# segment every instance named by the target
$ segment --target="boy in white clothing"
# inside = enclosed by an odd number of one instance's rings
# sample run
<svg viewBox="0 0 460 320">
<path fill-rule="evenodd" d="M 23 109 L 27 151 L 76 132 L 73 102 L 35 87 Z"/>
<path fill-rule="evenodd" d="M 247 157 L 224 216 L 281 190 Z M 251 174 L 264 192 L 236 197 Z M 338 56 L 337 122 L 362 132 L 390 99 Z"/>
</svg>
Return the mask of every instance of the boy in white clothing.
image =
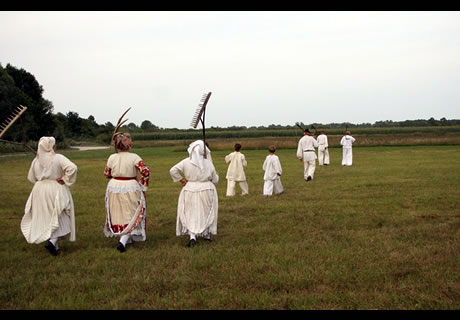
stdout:
<svg viewBox="0 0 460 320">
<path fill-rule="evenodd" d="M 242 195 L 248 194 L 248 186 L 244 170 L 247 166 L 247 162 L 244 155 L 240 152 L 241 148 L 241 144 L 237 143 L 234 147 L 235 151 L 231 153 L 225 157 L 225 161 L 228 166 L 227 175 L 226 174 L 227 182 L 227 189 L 226 196 L 234 196 L 236 193 L 236 183 L 238 183 L 242 191 Z"/>
<path fill-rule="evenodd" d="M 275 146 L 270 146 L 268 149 L 270 154 L 266 158 L 263 165 L 263 170 L 265 171 L 264 175 L 264 179 L 263 196 L 271 196 L 274 194 L 278 194 L 283 193 L 284 189 L 281 183 L 280 176 L 281 178 L 282 170 L 281 165 L 279 159 L 275 154 L 276 149 Z"/>
<path fill-rule="evenodd" d="M 325 165 L 329 165 L 330 161 L 328 147 L 328 140 L 327 135 L 326 135 L 324 130 L 323 130 L 319 133 L 322 133 L 317 137 L 318 147 L 318 158 L 319 164 L 320 166 Z"/>
</svg>

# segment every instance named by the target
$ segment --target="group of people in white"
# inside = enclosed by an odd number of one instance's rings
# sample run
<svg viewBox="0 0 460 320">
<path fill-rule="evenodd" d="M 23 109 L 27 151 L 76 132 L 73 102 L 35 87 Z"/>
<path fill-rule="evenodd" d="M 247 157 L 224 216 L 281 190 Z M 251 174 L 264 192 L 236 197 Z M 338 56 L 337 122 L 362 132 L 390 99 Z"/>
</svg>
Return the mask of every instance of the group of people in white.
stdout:
<svg viewBox="0 0 460 320">
<path fill-rule="evenodd" d="M 58 240 L 62 239 L 76 241 L 74 202 L 69 188 L 75 183 L 78 169 L 76 165 L 62 154 L 56 153 L 56 142 L 54 137 L 43 137 L 39 140 L 36 157 L 32 160 L 27 179 L 34 184 L 25 206 L 25 213 L 20 223 L 21 230 L 27 242 L 37 244 L 45 242 L 45 248 L 55 257 L 60 251 Z M 109 179 L 106 189 L 105 198 L 106 217 L 103 231 L 105 236 L 119 238 L 115 249 L 125 253 L 127 245 L 133 242 L 146 240 L 145 224 L 146 220 L 146 192 L 149 186 L 150 170 L 139 155 L 131 152 L 132 140 L 130 134 L 117 132 L 113 138 L 115 152 L 108 158 L 104 171 L 104 176 Z M 218 199 L 216 187 L 219 178 L 213 163 L 210 150 L 203 140 L 197 140 L 189 145 L 187 151 L 189 156 L 172 167 L 169 172 L 173 181 L 182 183 L 182 187 L 178 200 L 176 224 L 176 236 L 189 236 L 188 247 L 197 246 L 197 237 L 212 242 L 212 235 L 217 235 L 218 207 Z M 324 131 L 315 139 L 307 128 L 298 143 L 296 156 L 304 165 L 304 180 L 309 181 L 313 180 L 317 158 L 320 165 L 329 165 L 328 139 Z M 228 166 L 226 178 L 227 182 L 226 196 L 231 197 L 236 195 L 236 185 L 240 186 L 242 196 L 249 193 L 245 172 L 247 162 L 241 150 L 241 144 L 235 144 L 233 152 L 224 157 Z M 284 189 L 281 182 L 282 168 L 275 146 L 271 146 L 262 167 L 264 175 L 263 195 L 267 197 L 282 193 Z M 340 142 L 343 148 L 342 166 L 352 166 L 352 145 L 355 141 L 348 130 Z M 314 149 L 318 148 L 318 157 Z"/>
</svg>

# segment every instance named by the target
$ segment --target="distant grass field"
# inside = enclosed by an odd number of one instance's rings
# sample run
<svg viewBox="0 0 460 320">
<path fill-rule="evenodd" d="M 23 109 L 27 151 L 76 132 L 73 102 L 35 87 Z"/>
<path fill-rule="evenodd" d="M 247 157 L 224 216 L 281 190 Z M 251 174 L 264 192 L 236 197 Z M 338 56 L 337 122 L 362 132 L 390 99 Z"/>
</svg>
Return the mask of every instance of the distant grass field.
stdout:
<svg viewBox="0 0 460 320">
<path fill-rule="evenodd" d="M 359 127 L 350 128 L 352 134 L 357 140 L 354 146 L 408 146 L 431 145 L 460 145 L 460 126 L 431 126 L 427 127 L 377 127 L 373 128 Z M 266 149 L 268 140 L 281 148 L 296 148 L 298 141 L 304 133 L 296 127 L 288 129 L 277 128 L 267 129 L 225 129 L 207 128 L 206 133 L 206 138 L 214 151 L 232 149 L 235 142 L 243 143 L 247 149 Z M 137 148 L 174 146 L 174 150 L 182 150 L 186 146 L 197 139 L 202 139 L 202 129 L 167 129 L 148 132 L 130 131 Z M 110 134 L 101 134 L 106 140 L 98 138 L 86 141 L 68 139 L 64 142 L 58 142 L 58 146 L 94 145 L 109 144 Z M 340 141 L 344 133 L 344 128 L 324 128 L 318 127 L 318 132 L 323 129 L 327 133 L 330 147 L 341 147 Z M 29 152 L 24 146 L 15 144 L 0 142 L 0 155 L 16 152 Z M 33 148 L 37 147 L 37 141 L 28 141 L 29 145 Z"/>
<path fill-rule="evenodd" d="M 458 310 L 460 306 L 460 149 L 458 145 L 444 146 L 354 147 L 353 167 L 341 167 L 341 148 L 331 148 L 331 166 L 317 168 L 314 181 L 306 182 L 302 178 L 303 166 L 296 158 L 294 149 L 279 149 L 277 153 L 283 168 L 282 182 L 286 191 L 269 199 L 262 196 L 263 177 L 262 164 L 267 154 L 266 150 L 246 150 L 242 150 L 248 161 L 247 175 L 250 195 L 226 198 L 226 166 L 223 158 L 231 149 L 213 151 L 212 156 L 220 178 L 217 188 L 219 197 L 218 234 L 211 243 L 200 241 L 198 247 L 186 248 L 187 238 L 175 236 L 177 201 L 181 186 L 170 179 L 168 169 L 188 155 L 171 147 L 143 148 L 132 150 L 141 156 L 151 168 L 151 184 L 147 194 L 147 242 L 133 244 L 121 255 L 115 248 L 117 239 L 104 237 L 103 228 L 105 216 L 104 197 L 107 180 L 102 176 L 105 162 L 111 151 L 62 152 L 79 167 L 77 182 L 71 189 L 76 209 L 77 242 L 61 241 L 62 255 L 53 258 L 41 245 L 26 244 L 19 226 L 32 185 L 26 178 L 33 154 L 0 158 L 1 193 L 0 220 L 3 231 L 0 240 L 0 309 L 303 309 L 405 309 Z"/>
</svg>

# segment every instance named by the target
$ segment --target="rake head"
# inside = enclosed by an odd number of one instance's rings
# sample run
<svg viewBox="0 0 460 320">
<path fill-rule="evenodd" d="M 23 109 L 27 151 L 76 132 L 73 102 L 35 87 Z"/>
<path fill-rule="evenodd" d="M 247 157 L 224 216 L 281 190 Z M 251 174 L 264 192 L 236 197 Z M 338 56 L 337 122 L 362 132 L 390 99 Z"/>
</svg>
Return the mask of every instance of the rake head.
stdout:
<svg viewBox="0 0 460 320">
<path fill-rule="evenodd" d="M 21 105 L 15 109 L 0 126 L 0 141 L 4 143 L 8 143 L 13 144 L 22 145 L 26 147 L 32 152 L 36 155 L 36 151 L 31 147 L 25 141 L 22 143 L 1 139 L 1 138 L 4 134 L 13 124 L 27 109 L 27 107 Z M 24 141 L 25 139 L 25 133 L 24 135 Z M 24 127 L 23 130 L 24 132 Z"/>
<path fill-rule="evenodd" d="M 13 124 L 27 109 L 27 107 L 21 105 L 15 109 L 0 126 L 0 139 L 4 134 Z"/>
<path fill-rule="evenodd" d="M 204 113 L 205 113 L 206 106 L 212 93 L 213 92 L 204 93 L 197 108 L 190 124 L 195 129 L 200 121 L 204 122 Z M 204 123 L 203 122 L 203 127 L 204 125 Z"/>
</svg>

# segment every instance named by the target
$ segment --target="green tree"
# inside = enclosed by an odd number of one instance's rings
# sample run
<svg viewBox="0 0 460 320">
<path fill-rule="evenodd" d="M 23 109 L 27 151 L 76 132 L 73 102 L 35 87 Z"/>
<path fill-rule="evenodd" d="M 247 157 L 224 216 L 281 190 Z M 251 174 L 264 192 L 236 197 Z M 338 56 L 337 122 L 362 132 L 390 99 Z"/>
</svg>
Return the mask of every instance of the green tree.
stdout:
<svg viewBox="0 0 460 320">
<path fill-rule="evenodd" d="M 148 120 L 144 120 L 141 124 L 141 129 L 146 130 L 154 130 L 159 129 L 159 127 L 155 125 L 150 121 Z"/>
<path fill-rule="evenodd" d="M 70 134 L 66 131 L 68 131 L 67 119 L 65 115 L 59 112 L 54 116 L 54 121 L 56 126 L 53 135 L 58 142 L 63 142 L 68 134 Z"/>
<path fill-rule="evenodd" d="M 428 124 L 431 126 L 437 126 L 438 124 L 436 120 L 432 117 L 429 119 L 428 120 Z"/>
<path fill-rule="evenodd" d="M 132 122 L 130 123 L 128 123 L 126 127 L 129 129 L 127 130 L 134 131 L 138 129 L 138 128 L 136 124 Z"/>
<path fill-rule="evenodd" d="M 70 136 L 75 138 L 80 137 L 81 133 L 81 129 L 82 119 L 80 118 L 78 113 L 70 111 L 66 114 L 67 124 L 70 131 Z"/>
<path fill-rule="evenodd" d="M 84 137 L 89 138 L 94 137 L 97 135 L 99 126 L 96 122 L 94 117 L 91 115 L 86 119 L 81 119 L 81 135 Z"/>
</svg>

